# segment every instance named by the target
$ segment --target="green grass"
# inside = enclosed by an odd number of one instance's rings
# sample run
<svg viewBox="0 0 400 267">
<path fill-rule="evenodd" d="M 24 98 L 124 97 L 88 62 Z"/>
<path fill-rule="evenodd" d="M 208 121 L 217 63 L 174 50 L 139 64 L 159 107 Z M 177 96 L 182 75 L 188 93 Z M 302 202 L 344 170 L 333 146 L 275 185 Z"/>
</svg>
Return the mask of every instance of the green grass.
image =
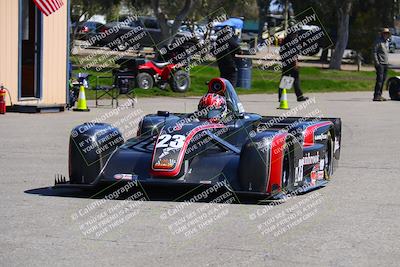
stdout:
<svg viewBox="0 0 400 267">
<path fill-rule="evenodd" d="M 339 71 L 323 69 L 311 67 L 302 67 L 300 70 L 301 86 L 304 92 L 334 92 L 357 91 L 372 91 L 375 83 L 375 72 L 371 71 L 364 71 L 360 72 L 352 71 Z M 191 86 L 188 92 L 183 94 L 173 92 L 168 88 L 165 90 L 155 88 L 148 90 L 136 89 L 137 95 L 141 97 L 162 96 L 197 96 L 202 95 L 206 92 L 206 87 L 205 83 L 214 77 L 218 77 L 219 73 L 218 68 L 213 66 L 196 66 L 191 71 Z M 252 89 L 249 90 L 237 88 L 237 92 L 240 94 L 276 93 L 280 77 L 280 72 L 266 71 L 254 68 L 252 72 Z M 81 69 L 73 72 L 85 72 L 93 75 L 90 80 L 91 86 L 95 86 L 95 76 L 111 76 L 111 70 L 105 70 L 101 72 L 97 72 L 92 70 L 86 71 Z M 88 99 L 94 99 L 94 90 L 88 90 L 87 95 Z M 102 79 L 101 84 L 112 84 L 112 79 Z M 390 69 L 388 76 L 394 76 L 395 72 Z"/>
</svg>

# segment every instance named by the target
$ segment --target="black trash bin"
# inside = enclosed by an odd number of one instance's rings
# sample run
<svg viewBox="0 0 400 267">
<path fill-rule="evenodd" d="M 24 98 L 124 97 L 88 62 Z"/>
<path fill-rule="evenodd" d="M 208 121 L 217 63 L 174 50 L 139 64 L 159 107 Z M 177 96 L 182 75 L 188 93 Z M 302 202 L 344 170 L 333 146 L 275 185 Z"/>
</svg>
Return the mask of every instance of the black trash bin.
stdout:
<svg viewBox="0 0 400 267">
<path fill-rule="evenodd" d="M 236 59 L 236 64 L 238 71 L 238 75 L 237 80 L 236 87 L 238 87 L 246 89 L 251 89 L 252 71 L 252 59 L 250 58 L 243 58 L 241 57 Z"/>
<path fill-rule="evenodd" d="M 398 76 L 390 78 L 387 82 L 387 89 L 388 89 L 391 100 L 395 100 L 400 101 L 400 77 L 396 77 Z"/>
</svg>

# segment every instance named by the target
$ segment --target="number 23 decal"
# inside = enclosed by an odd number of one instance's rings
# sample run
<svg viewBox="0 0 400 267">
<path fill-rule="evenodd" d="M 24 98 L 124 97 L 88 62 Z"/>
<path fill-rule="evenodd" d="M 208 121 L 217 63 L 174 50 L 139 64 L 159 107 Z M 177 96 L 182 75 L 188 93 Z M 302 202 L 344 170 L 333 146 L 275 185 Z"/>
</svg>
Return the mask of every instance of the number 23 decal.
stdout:
<svg viewBox="0 0 400 267">
<path fill-rule="evenodd" d="M 175 135 L 171 136 L 170 134 L 164 134 L 159 136 L 158 143 L 157 142 L 156 148 L 164 148 L 168 147 L 175 148 L 182 148 L 184 144 L 186 137 L 183 135 Z"/>
</svg>

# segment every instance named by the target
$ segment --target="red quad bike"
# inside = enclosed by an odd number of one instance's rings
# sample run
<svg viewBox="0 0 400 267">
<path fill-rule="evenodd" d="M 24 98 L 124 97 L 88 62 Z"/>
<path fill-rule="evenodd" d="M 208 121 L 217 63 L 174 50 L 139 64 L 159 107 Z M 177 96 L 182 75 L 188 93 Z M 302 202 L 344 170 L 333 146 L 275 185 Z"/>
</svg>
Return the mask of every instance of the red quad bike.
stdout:
<svg viewBox="0 0 400 267">
<path fill-rule="evenodd" d="M 173 91 L 182 93 L 187 91 L 190 85 L 190 78 L 189 73 L 185 71 L 180 68 L 175 64 L 168 62 L 158 62 L 149 60 L 142 64 L 138 66 L 137 84 L 139 88 L 145 89 L 149 89 L 156 86 L 162 89 L 166 88 L 168 83 Z"/>
</svg>

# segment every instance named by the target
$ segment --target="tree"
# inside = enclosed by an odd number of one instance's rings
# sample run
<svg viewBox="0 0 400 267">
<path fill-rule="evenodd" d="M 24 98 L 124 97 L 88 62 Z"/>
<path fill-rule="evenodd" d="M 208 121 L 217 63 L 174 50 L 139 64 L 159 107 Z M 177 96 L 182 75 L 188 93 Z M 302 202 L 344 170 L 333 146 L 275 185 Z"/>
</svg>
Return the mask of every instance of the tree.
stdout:
<svg viewBox="0 0 400 267">
<path fill-rule="evenodd" d="M 392 15 L 397 9 L 392 0 L 372 0 L 369 2 L 360 1 L 354 2 L 352 14 L 350 18 L 350 25 L 351 29 L 349 41 L 349 47 L 361 53 L 365 62 L 370 63 L 372 60 L 372 54 L 371 52 L 373 44 L 378 35 L 380 28 L 385 27 L 390 27 L 394 23 Z"/>
<path fill-rule="evenodd" d="M 106 15 L 116 10 L 114 9 L 119 6 L 121 0 L 71 0 L 71 22 L 79 22 L 83 18 L 89 18 L 96 14 L 102 14 Z"/>
<path fill-rule="evenodd" d="M 143 9 L 150 6 L 153 14 L 157 19 L 160 25 L 164 41 L 159 45 L 166 45 L 170 43 L 177 32 L 182 23 L 188 21 L 208 22 L 217 17 L 221 17 L 222 13 L 228 17 L 233 16 L 244 16 L 247 18 L 256 18 L 256 12 L 253 11 L 256 9 L 256 0 L 220 0 L 218 1 L 212 0 L 154 0 L 148 1 L 134 0 L 130 0 L 133 6 Z M 167 21 L 173 21 L 172 24 Z"/>
<path fill-rule="evenodd" d="M 264 25 L 266 21 L 268 12 L 269 12 L 269 8 L 271 3 L 271 0 L 257 0 L 257 3 L 259 15 L 259 28 L 258 26 L 259 33 L 259 37 L 263 36 L 262 35 Z"/>
<path fill-rule="evenodd" d="M 179 27 L 181 26 L 183 21 L 188 17 L 189 12 L 191 12 L 193 7 L 194 1 L 192 0 L 185 0 L 183 5 L 175 17 L 173 23 L 171 24 L 168 23 L 168 18 L 166 14 L 163 10 L 160 4 L 160 0 L 152 0 L 151 2 L 154 14 L 157 19 L 160 26 L 162 39 L 163 41 L 158 45 L 162 46 L 171 43 L 172 39 L 171 37 L 175 36 L 178 31 Z"/>
<path fill-rule="evenodd" d="M 342 1 L 336 0 L 337 28 L 337 37 L 335 46 L 333 54 L 330 61 L 330 69 L 335 69 L 340 70 L 343 56 L 345 49 L 347 48 L 349 36 L 349 23 L 351 8 L 352 10 L 353 0 L 344 0 Z"/>
<path fill-rule="evenodd" d="M 71 23 L 76 26 L 72 29 L 70 40 L 71 44 L 71 50 L 73 47 L 73 45 L 76 39 L 77 34 L 78 24 L 81 19 L 89 18 L 96 14 L 102 14 L 109 15 L 113 12 L 119 12 L 115 10 L 120 4 L 121 0 L 71 0 Z"/>
<path fill-rule="evenodd" d="M 335 44 L 335 50 L 331 60 L 330 68 L 340 69 L 341 61 L 344 49 L 353 49 L 361 53 L 365 62 L 370 62 L 372 53 L 371 54 L 372 45 L 380 28 L 385 27 L 391 27 L 394 23 L 393 19 L 399 13 L 399 0 L 395 1 L 391 0 L 322 0 L 291 0 L 291 1 L 296 12 L 301 12 L 309 7 L 313 8 L 321 20 L 324 27 Z"/>
</svg>

